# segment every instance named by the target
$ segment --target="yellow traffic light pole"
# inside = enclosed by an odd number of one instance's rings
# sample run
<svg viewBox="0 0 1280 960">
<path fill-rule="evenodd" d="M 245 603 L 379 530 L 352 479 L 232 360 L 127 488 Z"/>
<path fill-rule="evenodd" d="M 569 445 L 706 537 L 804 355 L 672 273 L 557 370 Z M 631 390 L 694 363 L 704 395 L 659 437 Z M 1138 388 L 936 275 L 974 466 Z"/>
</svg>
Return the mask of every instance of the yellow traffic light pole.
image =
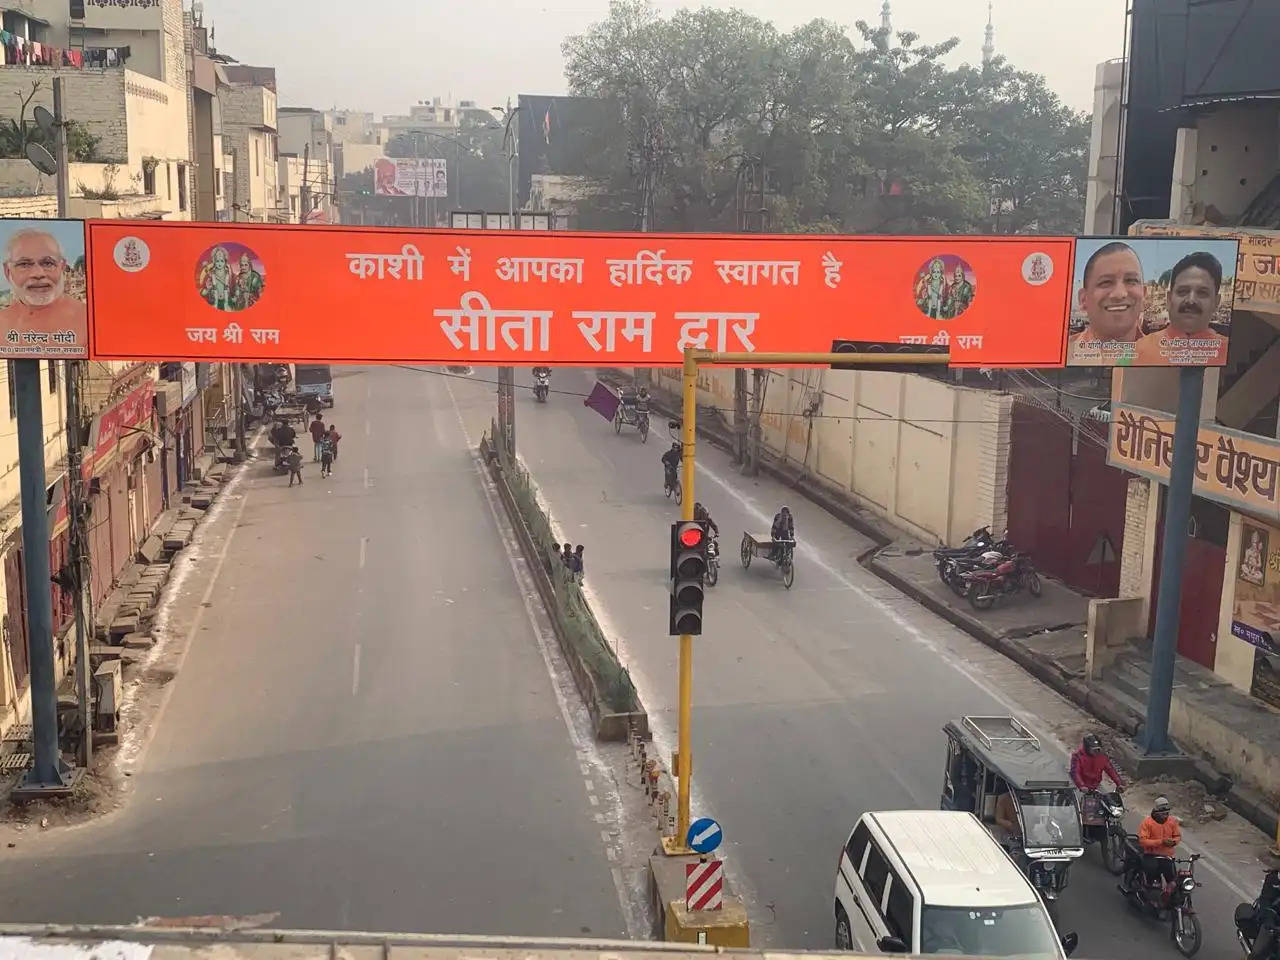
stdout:
<svg viewBox="0 0 1280 960">
<path fill-rule="evenodd" d="M 867 365 L 946 365 L 950 358 L 946 353 L 718 353 L 687 348 L 684 355 L 682 375 L 682 521 L 692 521 L 694 507 L 697 376 L 699 365 L 714 365 L 764 367 L 776 365 L 827 365 L 845 363 Z M 685 845 L 690 823 L 691 767 L 691 716 L 693 651 L 692 636 L 687 634 L 679 637 L 679 675 L 678 746 L 676 764 L 678 798 L 677 829 L 674 837 L 664 839 L 663 845 L 667 854 L 682 855 L 692 853 Z"/>
</svg>

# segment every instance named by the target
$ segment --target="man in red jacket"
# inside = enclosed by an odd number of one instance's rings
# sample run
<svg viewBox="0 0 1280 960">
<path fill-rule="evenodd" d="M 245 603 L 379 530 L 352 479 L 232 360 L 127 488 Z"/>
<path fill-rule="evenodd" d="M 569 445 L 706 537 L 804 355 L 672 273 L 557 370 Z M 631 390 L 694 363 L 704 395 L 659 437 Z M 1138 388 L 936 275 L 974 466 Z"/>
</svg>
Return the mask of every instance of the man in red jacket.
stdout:
<svg viewBox="0 0 1280 960">
<path fill-rule="evenodd" d="M 1090 734 L 1083 737 L 1081 746 L 1072 753 L 1070 760 L 1070 776 L 1077 788 L 1082 791 L 1098 791 L 1104 774 L 1108 776 L 1118 790 L 1123 789 L 1123 781 L 1109 758 L 1103 751 L 1101 741 L 1096 735 Z"/>
</svg>

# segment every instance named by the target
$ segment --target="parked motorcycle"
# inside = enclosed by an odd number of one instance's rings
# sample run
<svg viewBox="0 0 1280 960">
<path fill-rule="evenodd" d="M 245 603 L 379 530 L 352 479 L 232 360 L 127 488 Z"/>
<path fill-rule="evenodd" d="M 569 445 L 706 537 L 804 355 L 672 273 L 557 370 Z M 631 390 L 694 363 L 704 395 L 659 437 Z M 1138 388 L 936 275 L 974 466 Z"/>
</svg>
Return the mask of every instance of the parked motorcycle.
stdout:
<svg viewBox="0 0 1280 960">
<path fill-rule="evenodd" d="M 959 574 L 966 583 L 966 595 L 975 610 L 986 610 L 991 608 L 998 598 L 1018 592 L 1025 587 L 1034 598 L 1042 594 L 1042 584 L 1027 553 L 1015 553 L 996 562 L 991 566 L 983 566 L 963 571 Z"/>
<path fill-rule="evenodd" d="M 534 396 L 536 401 L 544 403 L 548 400 L 550 381 L 550 374 L 540 371 L 534 374 Z"/>
<path fill-rule="evenodd" d="M 719 562 L 719 555 L 718 538 L 713 536 L 708 539 L 707 550 L 707 566 L 706 581 L 709 586 L 715 586 L 718 580 L 720 560 Z"/>
<path fill-rule="evenodd" d="M 1159 878 L 1150 880 L 1143 869 L 1143 854 L 1136 835 L 1126 835 L 1124 865 L 1122 879 L 1118 888 L 1133 907 L 1159 920 L 1169 919 L 1171 926 L 1170 935 L 1178 952 L 1188 958 L 1195 955 L 1202 943 L 1201 925 L 1192 902 L 1192 894 L 1199 885 L 1194 876 L 1194 864 L 1201 856 L 1193 853 L 1189 858 L 1170 858 L 1176 865 L 1176 878 L 1172 887 L 1166 889 Z"/>
<path fill-rule="evenodd" d="M 965 585 L 958 575 L 957 562 L 970 560 L 983 552 L 992 548 L 994 539 L 988 527 L 983 527 L 971 533 L 958 547 L 938 547 L 933 552 L 934 562 L 940 579 L 949 586 L 959 595 L 963 595 Z"/>
<path fill-rule="evenodd" d="M 1098 842 L 1103 865 L 1114 875 L 1120 875 L 1124 870 L 1125 831 L 1123 819 L 1125 810 L 1121 794 L 1117 791 L 1104 794 L 1097 791 L 1085 791 L 1081 797 L 1081 811 L 1083 834 L 1086 845 Z"/>
<path fill-rule="evenodd" d="M 1235 910 L 1234 919 L 1237 938 L 1246 956 L 1252 960 L 1280 960 L 1280 870 L 1272 869 L 1266 872 L 1259 897 L 1251 903 L 1241 903 Z"/>
</svg>

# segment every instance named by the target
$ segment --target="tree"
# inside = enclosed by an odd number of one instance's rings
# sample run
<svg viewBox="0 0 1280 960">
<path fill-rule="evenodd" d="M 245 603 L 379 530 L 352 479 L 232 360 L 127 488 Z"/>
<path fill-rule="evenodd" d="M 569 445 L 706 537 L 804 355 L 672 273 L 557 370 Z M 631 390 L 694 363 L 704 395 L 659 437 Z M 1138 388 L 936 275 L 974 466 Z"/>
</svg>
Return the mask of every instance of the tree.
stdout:
<svg viewBox="0 0 1280 960">
<path fill-rule="evenodd" d="M 17 94 L 19 102 L 18 116 L 0 121 L 0 158 L 22 158 L 26 156 L 26 147 L 30 142 L 44 147 L 56 158 L 56 144 L 34 120 L 28 118 L 27 113 L 32 101 L 42 85 L 41 80 L 32 81 L 30 92 Z M 84 126 L 75 121 L 66 121 L 65 126 L 67 140 L 68 156 L 72 162 L 92 162 L 98 159 L 99 138 L 89 133 Z"/>
<path fill-rule="evenodd" d="M 362 171 L 345 173 L 338 183 L 338 201 L 343 222 L 367 225 L 410 226 L 412 212 L 404 198 L 379 196 L 373 193 L 373 172 L 371 167 Z"/>
<path fill-rule="evenodd" d="M 1090 117 L 1067 108 L 1046 85 L 1043 76 L 1013 69 L 999 58 L 984 69 L 962 68 L 955 74 L 954 91 L 969 108 L 956 107 L 956 119 L 965 131 L 962 153 L 982 183 L 989 201 L 984 229 L 996 233 L 1076 233 L 1083 217 Z"/>
<path fill-rule="evenodd" d="M 612 98 L 621 105 L 626 136 L 599 145 L 590 166 L 607 188 L 581 209 L 596 218 L 593 227 L 635 227 L 645 222 L 670 230 L 740 229 L 743 205 L 759 207 L 760 170 L 764 169 L 769 229 L 804 232 L 1063 231 L 1073 229 L 1083 204 L 1087 119 L 1063 107 L 1038 76 L 1003 65 L 952 70 L 942 62 L 958 41 L 924 45 L 913 32 L 892 33 L 857 22 L 855 38 L 828 21 L 814 20 L 784 34 L 740 10 L 680 10 L 664 20 L 645 0 L 613 0 L 607 17 L 562 44 L 570 88 L 578 95 Z"/>
</svg>

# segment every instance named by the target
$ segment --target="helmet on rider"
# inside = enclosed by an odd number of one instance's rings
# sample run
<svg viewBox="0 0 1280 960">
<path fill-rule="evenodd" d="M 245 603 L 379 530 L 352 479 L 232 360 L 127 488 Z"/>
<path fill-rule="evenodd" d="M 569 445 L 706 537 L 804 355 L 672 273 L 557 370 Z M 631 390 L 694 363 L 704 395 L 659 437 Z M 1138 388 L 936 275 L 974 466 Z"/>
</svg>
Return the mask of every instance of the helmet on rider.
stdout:
<svg viewBox="0 0 1280 960">
<path fill-rule="evenodd" d="M 1093 734 L 1088 734 L 1083 737 L 1082 744 L 1084 751 L 1089 755 L 1096 755 L 1102 752 L 1102 744 L 1100 738 Z"/>
<path fill-rule="evenodd" d="M 671 451 L 677 453 L 682 451 L 682 445 L 678 442 L 673 442 L 671 446 Z"/>
<path fill-rule="evenodd" d="M 693 512 L 695 520 L 701 521 L 705 520 L 709 513 L 700 501 L 694 504 Z"/>
<path fill-rule="evenodd" d="M 1151 813 L 1151 817 L 1158 823 L 1164 823 L 1170 815 L 1171 807 L 1170 801 L 1165 796 L 1160 796 L 1155 799 Z"/>
</svg>

